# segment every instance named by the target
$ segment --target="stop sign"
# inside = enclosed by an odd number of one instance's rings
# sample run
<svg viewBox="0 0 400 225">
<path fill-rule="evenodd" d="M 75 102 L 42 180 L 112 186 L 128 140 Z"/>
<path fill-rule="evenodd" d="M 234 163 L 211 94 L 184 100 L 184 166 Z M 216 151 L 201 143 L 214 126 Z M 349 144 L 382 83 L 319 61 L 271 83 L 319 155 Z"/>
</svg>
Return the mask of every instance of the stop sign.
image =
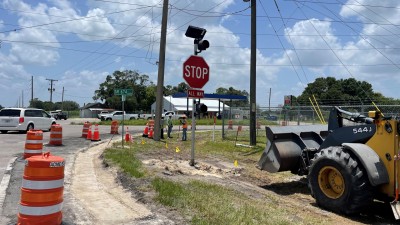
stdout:
<svg viewBox="0 0 400 225">
<path fill-rule="evenodd" d="M 209 67 L 205 60 L 201 57 L 199 56 L 191 55 L 183 64 L 183 77 L 184 79 L 188 84 L 191 88 L 197 88 L 199 89 L 203 87 L 209 80 L 209 76 L 210 72 Z"/>
</svg>

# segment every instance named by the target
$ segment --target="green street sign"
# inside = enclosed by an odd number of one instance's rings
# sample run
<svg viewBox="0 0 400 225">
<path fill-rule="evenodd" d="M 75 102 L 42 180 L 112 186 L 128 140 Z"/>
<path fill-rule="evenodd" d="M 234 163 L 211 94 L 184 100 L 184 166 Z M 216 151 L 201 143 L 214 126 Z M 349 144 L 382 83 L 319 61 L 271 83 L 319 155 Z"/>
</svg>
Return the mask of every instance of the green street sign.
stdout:
<svg viewBox="0 0 400 225">
<path fill-rule="evenodd" d="M 121 95 L 132 96 L 133 94 L 133 89 L 115 89 L 114 91 L 114 95 Z"/>
</svg>

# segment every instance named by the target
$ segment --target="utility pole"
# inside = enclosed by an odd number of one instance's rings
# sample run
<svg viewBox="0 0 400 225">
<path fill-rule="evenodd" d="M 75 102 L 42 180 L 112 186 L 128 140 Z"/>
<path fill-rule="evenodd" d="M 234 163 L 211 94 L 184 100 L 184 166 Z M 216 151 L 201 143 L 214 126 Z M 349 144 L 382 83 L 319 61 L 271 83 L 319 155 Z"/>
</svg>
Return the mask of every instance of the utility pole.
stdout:
<svg viewBox="0 0 400 225">
<path fill-rule="evenodd" d="M 255 147 L 256 143 L 256 89 L 256 1 L 258 0 L 243 0 L 244 2 L 248 2 L 250 1 L 251 7 L 251 45 L 250 68 L 250 145 Z"/>
<path fill-rule="evenodd" d="M 22 89 L 22 94 L 21 101 L 22 109 L 24 106 L 24 93 Z"/>
<path fill-rule="evenodd" d="M 154 134 L 153 139 L 156 141 L 160 141 L 161 135 L 161 117 L 163 104 L 164 76 L 165 59 L 166 41 L 167 26 L 168 12 L 168 0 L 164 0 L 163 5 L 163 10 L 161 28 L 161 36 L 160 43 L 158 71 L 157 89 L 156 96 L 156 106 L 155 115 Z"/>
<path fill-rule="evenodd" d="M 31 76 L 31 103 L 30 104 L 34 103 L 33 102 L 33 76 Z"/>
<path fill-rule="evenodd" d="M 45 79 L 50 81 L 50 88 L 47 89 L 50 91 L 50 102 L 52 102 L 52 96 L 54 90 L 55 92 L 55 89 L 53 87 L 53 83 L 54 81 L 58 81 L 59 80 L 49 79 Z"/>
<path fill-rule="evenodd" d="M 269 105 L 268 103 L 269 107 L 269 114 L 271 111 L 270 107 L 271 95 L 271 87 L 269 90 Z"/>
<path fill-rule="evenodd" d="M 62 99 L 61 110 L 63 110 L 64 94 L 64 90 L 65 92 L 64 87 L 63 85 L 62 94 Z"/>
</svg>

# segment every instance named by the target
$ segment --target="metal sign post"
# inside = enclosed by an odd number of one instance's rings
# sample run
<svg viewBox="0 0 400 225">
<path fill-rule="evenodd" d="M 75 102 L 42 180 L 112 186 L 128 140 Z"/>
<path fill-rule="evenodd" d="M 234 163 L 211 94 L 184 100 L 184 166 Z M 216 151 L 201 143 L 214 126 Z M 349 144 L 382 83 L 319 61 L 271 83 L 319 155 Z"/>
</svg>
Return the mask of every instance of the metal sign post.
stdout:
<svg viewBox="0 0 400 225">
<path fill-rule="evenodd" d="M 191 159 L 189 164 L 190 166 L 194 166 L 195 164 L 194 160 L 195 144 L 195 123 L 196 125 L 195 118 L 195 112 L 194 114 L 195 108 L 195 99 L 193 99 L 192 108 L 192 133 L 191 154 Z"/>
<path fill-rule="evenodd" d="M 114 91 L 114 95 L 121 95 L 122 107 L 122 113 L 123 111 L 122 118 L 122 123 L 121 121 L 122 127 L 122 133 L 121 131 L 122 136 L 121 138 L 122 144 L 122 148 L 124 148 L 124 124 L 125 116 L 124 103 L 126 100 L 126 96 L 132 96 L 133 94 L 133 89 L 115 89 Z"/>
</svg>

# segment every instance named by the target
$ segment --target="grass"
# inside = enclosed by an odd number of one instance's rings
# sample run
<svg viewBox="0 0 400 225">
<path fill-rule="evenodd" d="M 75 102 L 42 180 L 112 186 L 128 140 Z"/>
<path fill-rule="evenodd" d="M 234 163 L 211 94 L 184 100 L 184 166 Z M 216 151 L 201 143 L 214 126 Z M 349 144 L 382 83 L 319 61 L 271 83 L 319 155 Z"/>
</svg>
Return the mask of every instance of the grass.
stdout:
<svg viewBox="0 0 400 225">
<path fill-rule="evenodd" d="M 274 195 L 263 196 L 262 198 L 255 199 L 233 189 L 219 185 L 197 180 L 173 181 L 158 177 L 144 169 L 136 154 L 140 152 L 145 153 L 149 151 L 165 151 L 165 143 L 146 139 L 146 144 L 140 144 L 140 138 L 136 143 L 123 149 L 117 146 L 118 143 L 104 152 L 104 158 L 109 164 L 116 165 L 123 171 L 133 177 L 140 179 L 151 180 L 151 187 L 156 193 L 155 200 L 171 210 L 175 210 L 184 218 L 189 220 L 188 224 L 199 225 L 214 225 L 227 224 L 231 225 L 274 224 L 320 224 L 329 223 L 329 218 L 323 219 L 319 217 L 314 218 L 312 214 L 308 213 L 304 213 L 303 209 L 281 205 L 281 199 Z M 196 157 L 218 155 L 231 160 L 236 159 L 243 161 L 246 159 L 258 160 L 265 145 L 266 140 L 265 136 L 265 132 L 260 132 L 257 138 L 257 146 L 252 148 L 240 147 L 235 147 L 234 142 L 236 139 L 236 131 L 228 131 L 224 140 L 221 137 L 221 132 L 215 132 L 215 143 L 212 139 L 212 132 L 196 132 L 196 133 Z M 168 139 L 168 144 L 172 150 L 177 146 L 183 151 L 179 154 L 185 154 L 189 155 L 190 151 L 191 142 L 182 142 L 175 139 Z M 240 132 L 238 140 L 248 143 L 249 136 L 248 132 Z M 189 131 L 188 140 L 191 136 Z M 248 154 L 252 152 L 257 152 L 253 154 Z"/>
<path fill-rule="evenodd" d="M 252 224 L 296 224 L 290 217 L 287 211 L 272 206 L 278 202 L 273 203 L 271 199 L 266 204 L 265 200 L 253 200 L 238 192 L 221 186 L 194 180 L 187 183 L 179 183 L 170 181 L 163 179 L 157 178 L 153 180 L 152 184 L 158 194 L 156 200 L 165 205 L 179 210 L 184 214 L 192 216 L 191 224 L 198 225 L 208 224 L 209 225 L 216 225 L 227 224 L 231 225 Z M 266 205 L 272 207 L 267 210 L 265 208 Z"/>
<path fill-rule="evenodd" d="M 136 158 L 134 152 L 129 149 L 116 148 L 114 147 L 115 148 L 110 148 L 105 151 L 105 157 L 110 163 L 110 161 L 114 164 L 119 166 L 122 170 L 123 171 L 133 177 L 138 178 L 144 177 L 145 173 L 142 167 L 142 165 L 141 161 Z"/>
</svg>

